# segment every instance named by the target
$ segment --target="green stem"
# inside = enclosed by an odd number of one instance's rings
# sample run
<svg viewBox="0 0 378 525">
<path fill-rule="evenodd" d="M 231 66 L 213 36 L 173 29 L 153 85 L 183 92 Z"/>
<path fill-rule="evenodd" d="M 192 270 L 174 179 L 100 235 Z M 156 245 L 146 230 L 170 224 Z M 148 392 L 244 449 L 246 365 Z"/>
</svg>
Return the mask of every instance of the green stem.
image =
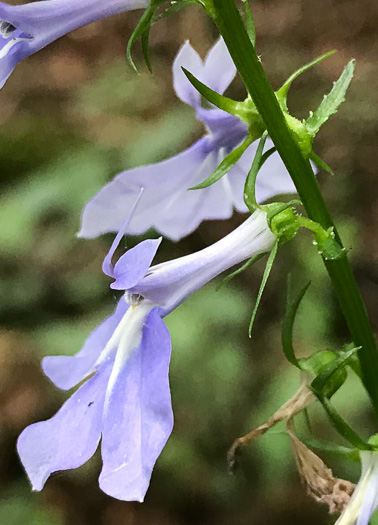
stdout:
<svg viewBox="0 0 378 525">
<path fill-rule="evenodd" d="M 213 8 L 211 14 L 227 46 L 242 79 L 260 114 L 264 121 L 269 134 L 290 174 L 309 217 L 320 224 L 326 230 L 333 226 L 336 240 L 342 246 L 341 240 L 330 215 L 308 160 L 303 155 L 293 135 L 287 126 L 286 120 L 247 33 L 241 16 L 233 0 L 213 0 Z M 346 256 L 336 260 L 323 260 L 335 290 L 342 311 L 356 346 L 362 346 L 359 352 L 363 381 L 378 414 L 378 352 L 365 307 Z"/>
</svg>

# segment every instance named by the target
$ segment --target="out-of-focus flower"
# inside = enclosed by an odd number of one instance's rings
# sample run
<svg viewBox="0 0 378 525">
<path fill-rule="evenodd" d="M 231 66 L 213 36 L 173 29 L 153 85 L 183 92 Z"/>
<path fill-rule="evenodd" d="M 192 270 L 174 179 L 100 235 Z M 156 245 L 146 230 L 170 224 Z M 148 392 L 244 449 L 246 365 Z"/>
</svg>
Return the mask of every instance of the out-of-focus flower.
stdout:
<svg viewBox="0 0 378 525">
<path fill-rule="evenodd" d="M 378 452 L 374 451 L 360 451 L 360 455 L 362 467 L 361 477 L 355 489 L 350 502 L 343 513 L 337 521 L 335 525 L 368 525 L 373 514 L 378 507 Z"/>
<path fill-rule="evenodd" d="M 205 180 L 227 155 L 247 137 L 247 125 L 236 117 L 216 108 L 204 108 L 201 104 L 201 96 L 182 72 L 182 66 L 216 92 L 223 93 L 235 76 L 236 70 L 222 38 L 212 47 L 204 62 L 187 41 L 177 55 L 173 65 L 173 81 L 177 96 L 195 109 L 197 118 L 205 125 L 206 134 L 185 151 L 165 161 L 128 170 L 120 174 L 88 202 L 84 209 L 79 237 L 92 238 L 110 231 L 118 231 L 142 186 L 144 191 L 141 201 L 128 229 L 129 234 L 140 234 L 153 227 L 166 237 L 176 241 L 194 231 L 203 220 L 230 218 L 234 207 L 241 212 L 248 211 L 243 199 L 244 184 L 257 148 L 256 142 L 251 145 L 227 174 L 216 183 L 205 189 L 189 191 L 187 190 Z M 295 188 L 279 156 L 275 153 L 264 164 L 257 178 L 256 193 L 257 201 L 261 202 L 277 194 L 295 192 Z M 267 148 L 273 146 L 272 142 L 267 140 Z"/>
<path fill-rule="evenodd" d="M 86 379 L 84 383 L 51 419 L 30 425 L 21 434 L 18 441 L 18 452 L 35 490 L 41 490 L 51 472 L 79 467 L 93 455 L 101 438 L 101 449 L 103 465 L 99 480 L 101 490 L 118 499 L 142 501 L 148 487 L 153 467 L 172 430 L 173 420 L 168 375 L 171 347 L 169 333 L 162 319 L 192 293 L 223 271 L 251 256 L 271 251 L 276 239 L 267 224 L 266 213 L 258 210 L 238 228 L 216 243 L 194 254 L 150 267 L 161 240 L 146 240 L 124 254 L 113 267 L 111 260 L 122 233 L 118 234 L 103 266 L 105 273 L 115 278 L 111 288 L 125 291 L 113 315 L 92 332 L 81 351 L 73 357 L 67 356 L 46 357 L 43 361 L 43 368 L 46 374 L 59 388 L 68 389 Z"/>
<path fill-rule="evenodd" d="M 17 64 L 25 58 L 35 53 L 60 37 L 72 31 L 95 21 L 123 12 L 149 6 L 149 0 L 43 0 L 16 6 L 12 6 L 0 1 L 0 88 L 3 86 Z"/>
</svg>

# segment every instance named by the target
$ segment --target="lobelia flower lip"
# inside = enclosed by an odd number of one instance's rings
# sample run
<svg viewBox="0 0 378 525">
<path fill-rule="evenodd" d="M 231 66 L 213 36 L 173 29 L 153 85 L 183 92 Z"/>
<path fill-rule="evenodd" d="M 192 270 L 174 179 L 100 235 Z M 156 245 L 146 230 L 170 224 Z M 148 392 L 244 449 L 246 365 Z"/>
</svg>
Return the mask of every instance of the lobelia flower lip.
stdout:
<svg viewBox="0 0 378 525">
<path fill-rule="evenodd" d="M 0 1 L 0 88 L 3 86 L 17 64 L 27 57 L 37 52 L 62 36 L 83 26 L 107 17 L 127 11 L 149 6 L 149 0 L 43 0 L 17 6 L 9 5 Z"/>
<path fill-rule="evenodd" d="M 194 254 L 150 267 L 151 262 L 161 240 L 146 240 L 126 252 L 114 266 L 110 263 L 120 236 L 118 235 L 104 263 L 104 270 L 114 278 L 113 288 L 126 291 L 113 314 L 92 332 L 81 350 L 74 356 L 56 356 L 44 358 L 42 365 L 45 373 L 59 388 L 68 389 L 87 379 L 51 419 L 30 425 L 20 435 L 17 446 L 20 457 L 35 490 L 41 490 L 52 472 L 80 467 L 94 454 L 100 440 L 103 465 L 99 480 L 100 488 L 106 493 L 118 499 L 142 501 L 149 485 L 153 467 L 172 430 L 173 421 L 168 374 L 171 349 L 169 333 L 162 319 L 190 295 L 218 274 L 256 254 L 271 251 L 276 239 L 268 227 L 265 212 L 258 210 L 238 228 L 216 243 Z"/>
<path fill-rule="evenodd" d="M 338 520 L 335 525 L 368 525 L 372 516 L 378 507 L 378 451 L 360 451 L 360 455 L 362 467 L 361 476 L 348 505 Z"/>
<path fill-rule="evenodd" d="M 197 117 L 205 126 L 206 134 L 185 151 L 165 161 L 128 170 L 120 174 L 98 192 L 85 206 L 82 215 L 79 237 L 92 238 L 110 231 L 119 231 L 127 211 L 133 204 L 140 189 L 145 188 L 140 204 L 130 223 L 127 233 L 134 235 L 143 233 L 153 227 L 164 236 L 176 241 L 194 231 L 203 220 L 230 218 L 234 208 L 241 212 L 248 212 L 243 197 L 244 184 L 257 148 L 256 142 L 251 145 L 227 175 L 211 186 L 201 190 L 187 191 L 191 187 L 205 180 L 220 163 L 247 135 L 247 126 L 237 118 L 217 108 L 207 109 L 201 106 L 201 96 L 182 72 L 183 66 L 216 92 L 223 93 L 235 76 L 236 70 L 223 40 L 219 39 L 203 61 L 188 42 L 183 45 L 175 59 L 173 66 L 173 83 L 177 96 L 185 103 L 193 106 Z M 275 153 L 264 164 L 257 178 L 256 196 L 259 203 L 277 194 L 296 192 L 295 188 L 279 156 Z M 269 139 L 266 144 L 267 149 L 273 145 Z"/>
</svg>

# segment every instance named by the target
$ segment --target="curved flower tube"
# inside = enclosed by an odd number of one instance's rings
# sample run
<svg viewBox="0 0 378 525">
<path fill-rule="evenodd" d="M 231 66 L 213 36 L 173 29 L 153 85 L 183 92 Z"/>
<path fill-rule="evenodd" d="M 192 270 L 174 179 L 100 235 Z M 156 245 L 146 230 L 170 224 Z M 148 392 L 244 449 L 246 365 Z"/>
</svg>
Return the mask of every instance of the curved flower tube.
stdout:
<svg viewBox="0 0 378 525">
<path fill-rule="evenodd" d="M 169 333 L 162 319 L 190 295 L 214 277 L 236 264 L 255 255 L 269 252 L 276 241 L 268 226 L 265 212 L 258 210 L 238 228 L 218 242 L 194 254 L 161 264 L 150 266 L 161 240 L 146 240 L 124 254 L 113 267 L 111 259 L 120 236 L 116 240 L 104 262 L 104 271 L 115 279 L 111 287 L 125 292 L 112 315 L 91 334 L 81 350 L 74 357 L 62 356 L 46 357 L 43 361 L 44 372 L 59 388 L 68 389 L 87 379 L 51 419 L 30 425 L 20 435 L 17 447 L 22 462 L 35 490 L 41 490 L 50 474 L 55 471 L 76 468 L 85 463 L 94 453 L 100 440 L 103 465 L 99 480 L 100 488 L 106 493 L 118 499 L 142 501 L 147 490 L 154 465 L 172 430 L 173 420 L 168 375 L 171 347 Z"/>
<path fill-rule="evenodd" d="M 27 57 L 37 52 L 62 36 L 78 28 L 107 17 L 130 10 L 147 7 L 150 0 L 43 0 L 18 6 L 12 6 L 0 1 L 0 88 L 3 86 L 17 64 Z"/>
<path fill-rule="evenodd" d="M 195 186 L 207 178 L 227 155 L 243 141 L 247 134 L 247 125 L 237 118 L 217 108 L 202 108 L 200 95 L 182 72 L 183 66 L 213 90 L 223 93 L 235 76 L 236 70 L 223 40 L 219 39 L 209 52 L 204 62 L 187 41 L 181 48 L 173 64 L 173 83 L 177 96 L 195 109 L 196 115 L 206 128 L 206 134 L 185 151 L 165 161 L 128 170 L 118 175 L 89 201 L 83 211 L 79 237 L 93 238 L 110 231 L 119 231 L 124 219 L 140 191 L 144 188 L 143 196 L 126 232 L 135 235 L 144 233 L 150 228 L 154 228 L 164 236 L 176 241 L 194 231 L 203 220 L 230 218 L 234 208 L 241 212 L 248 211 L 243 199 L 244 184 L 257 148 L 257 141 L 250 145 L 241 158 L 224 177 L 210 187 L 200 190 L 187 191 L 189 187 Z M 276 194 L 296 192 L 295 188 L 278 154 L 273 154 L 263 166 L 257 178 L 256 197 L 260 203 Z M 266 149 L 272 147 L 272 142 L 268 139 Z"/>
</svg>

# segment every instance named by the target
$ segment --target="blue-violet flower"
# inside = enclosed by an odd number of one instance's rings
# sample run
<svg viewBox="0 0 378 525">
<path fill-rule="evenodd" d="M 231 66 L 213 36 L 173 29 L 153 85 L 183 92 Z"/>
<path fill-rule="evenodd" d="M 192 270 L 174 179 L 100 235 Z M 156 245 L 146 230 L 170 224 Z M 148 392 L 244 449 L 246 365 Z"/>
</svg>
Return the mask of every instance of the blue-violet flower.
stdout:
<svg viewBox="0 0 378 525">
<path fill-rule="evenodd" d="M 110 288 L 125 291 L 112 315 L 93 331 L 78 354 L 74 356 L 55 356 L 43 358 L 43 370 L 58 388 L 67 390 L 86 380 L 51 419 L 32 424 L 23 431 L 18 440 L 18 453 L 35 490 L 41 490 L 50 474 L 56 471 L 76 468 L 82 465 L 95 453 L 101 437 L 102 469 L 99 480 L 100 488 L 106 493 L 121 500 L 143 500 L 149 484 L 153 467 L 172 430 L 173 420 L 168 375 L 171 347 L 169 333 L 162 319 L 190 295 L 214 277 L 236 264 L 257 254 L 269 252 L 275 243 L 275 237 L 268 227 L 265 212 L 258 210 L 239 227 L 219 241 L 197 253 L 149 267 L 161 240 L 145 240 L 126 252 L 113 267 L 111 260 L 122 233 L 118 234 L 103 264 L 104 272 L 115 278 Z"/>
<path fill-rule="evenodd" d="M 80 237 L 93 238 L 106 232 L 119 230 L 127 213 L 142 188 L 144 192 L 127 232 L 134 235 L 144 233 L 150 228 L 154 228 L 166 237 L 176 241 L 194 231 L 203 220 L 230 218 L 234 207 L 241 212 L 248 211 L 243 199 L 244 184 L 257 148 L 257 141 L 250 145 L 241 158 L 222 179 L 205 189 L 188 191 L 189 187 L 195 186 L 207 178 L 226 156 L 247 137 L 247 125 L 237 118 L 219 109 L 202 107 L 200 95 L 182 72 L 183 66 L 204 83 L 217 92 L 223 93 L 235 76 L 236 70 L 223 39 L 219 39 L 209 52 L 204 62 L 187 41 L 181 48 L 173 64 L 173 82 L 177 96 L 195 109 L 197 118 L 205 125 L 206 134 L 185 151 L 165 161 L 128 170 L 118 175 L 89 201 L 83 209 Z M 256 191 L 257 201 L 261 202 L 277 194 L 296 192 L 295 188 L 279 156 L 276 152 L 264 164 L 257 178 Z M 269 138 L 266 147 L 270 148 L 273 144 Z"/>
</svg>

